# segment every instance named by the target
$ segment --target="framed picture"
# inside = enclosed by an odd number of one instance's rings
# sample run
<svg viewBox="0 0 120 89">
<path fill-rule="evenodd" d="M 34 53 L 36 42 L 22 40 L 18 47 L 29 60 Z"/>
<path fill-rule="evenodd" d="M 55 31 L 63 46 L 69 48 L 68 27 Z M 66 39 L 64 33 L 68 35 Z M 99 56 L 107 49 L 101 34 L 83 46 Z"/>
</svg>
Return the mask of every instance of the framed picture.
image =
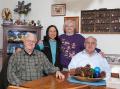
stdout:
<svg viewBox="0 0 120 89">
<path fill-rule="evenodd" d="M 66 4 L 53 4 L 51 7 L 51 15 L 54 16 L 65 16 L 66 14 Z"/>
<path fill-rule="evenodd" d="M 117 64 L 115 65 L 120 65 L 120 54 L 105 54 L 105 57 L 108 63 L 111 64 L 115 64 L 113 65 Z"/>
<path fill-rule="evenodd" d="M 64 22 L 67 20 L 73 20 L 75 23 L 76 31 L 78 34 L 79 30 L 79 16 L 75 16 L 71 17 L 64 17 Z"/>
</svg>

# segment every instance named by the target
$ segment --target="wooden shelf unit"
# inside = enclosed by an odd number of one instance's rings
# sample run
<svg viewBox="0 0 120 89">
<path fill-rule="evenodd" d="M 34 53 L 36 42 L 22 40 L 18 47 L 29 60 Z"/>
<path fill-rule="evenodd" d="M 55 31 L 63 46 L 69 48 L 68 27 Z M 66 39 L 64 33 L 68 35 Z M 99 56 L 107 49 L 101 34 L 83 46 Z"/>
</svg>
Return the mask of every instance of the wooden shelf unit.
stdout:
<svg viewBox="0 0 120 89">
<path fill-rule="evenodd" d="M 81 13 L 81 33 L 90 34 L 120 34 L 120 9 L 100 9 L 98 10 L 82 10 Z"/>
</svg>

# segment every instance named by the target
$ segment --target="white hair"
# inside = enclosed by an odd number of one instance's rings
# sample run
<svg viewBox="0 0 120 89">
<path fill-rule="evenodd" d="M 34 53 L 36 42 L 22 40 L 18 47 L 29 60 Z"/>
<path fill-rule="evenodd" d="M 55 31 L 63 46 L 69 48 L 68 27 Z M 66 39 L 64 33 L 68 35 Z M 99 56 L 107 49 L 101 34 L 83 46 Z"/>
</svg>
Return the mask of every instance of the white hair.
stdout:
<svg viewBox="0 0 120 89">
<path fill-rule="evenodd" d="M 36 34 L 29 32 L 27 32 L 24 37 L 25 39 L 29 37 L 34 37 L 37 42 L 37 38 Z"/>
<path fill-rule="evenodd" d="M 91 39 L 95 40 L 96 44 L 97 43 L 97 39 L 96 38 L 92 36 L 88 36 L 85 40 L 85 43 L 88 39 L 92 38 Z"/>
</svg>

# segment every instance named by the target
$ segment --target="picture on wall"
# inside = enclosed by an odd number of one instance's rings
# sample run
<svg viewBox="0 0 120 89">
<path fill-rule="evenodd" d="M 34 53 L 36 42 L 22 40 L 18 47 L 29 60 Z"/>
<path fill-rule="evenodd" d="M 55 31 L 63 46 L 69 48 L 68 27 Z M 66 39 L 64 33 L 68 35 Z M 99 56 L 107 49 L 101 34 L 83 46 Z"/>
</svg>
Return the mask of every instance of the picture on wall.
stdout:
<svg viewBox="0 0 120 89">
<path fill-rule="evenodd" d="M 78 34 L 79 32 L 79 16 L 75 16 L 71 17 L 64 17 L 64 22 L 68 20 L 71 20 L 75 22 L 75 29 Z"/>
<path fill-rule="evenodd" d="M 51 15 L 54 16 L 65 16 L 66 14 L 66 4 L 53 4 L 51 7 Z"/>
</svg>

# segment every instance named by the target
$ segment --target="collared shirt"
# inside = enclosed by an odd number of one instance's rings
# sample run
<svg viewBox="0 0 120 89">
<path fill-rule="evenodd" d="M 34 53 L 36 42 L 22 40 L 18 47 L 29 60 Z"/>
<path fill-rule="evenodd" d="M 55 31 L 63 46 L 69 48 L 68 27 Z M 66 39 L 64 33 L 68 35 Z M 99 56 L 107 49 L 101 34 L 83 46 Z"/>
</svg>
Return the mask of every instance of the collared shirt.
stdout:
<svg viewBox="0 0 120 89">
<path fill-rule="evenodd" d="M 43 76 L 44 76 L 44 72 L 47 73 L 53 73 L 57 71 L 59 69 L 55 67 L 47 60 L 47 59 L 45 55 L 43 53 L 36 50 L 35 49 L 31 55 L 30 55 L 25 52 L 25 50 L 22 50 L 21 52 L 13 54 L 10 59 L 8 66 L 8 72 L 7 72 L 8 74 L 7 75 L 9 83 L 15 85 L 20 85 L 24 83 L 25 82 L 37 79 Z"/>
<path fill-rule="evenodd" d="M 105 58 L 103 58 L 100 54 L 95 51 L 91 56 L 84 50 L 82 52 L 78 53 L 74 56 L 73 57 L 68 67 L 70 69 L 76 68 L 79 67 L 83 67 L 87 65 L 85 64 L 90 64 L 91 66 L 91 68 L 100 67 L 101 71 L 104 71 L 108 74 L 106 75 L 109 79 L 110 75 L 110 67 L 108 63 Z"/>
</svg>

